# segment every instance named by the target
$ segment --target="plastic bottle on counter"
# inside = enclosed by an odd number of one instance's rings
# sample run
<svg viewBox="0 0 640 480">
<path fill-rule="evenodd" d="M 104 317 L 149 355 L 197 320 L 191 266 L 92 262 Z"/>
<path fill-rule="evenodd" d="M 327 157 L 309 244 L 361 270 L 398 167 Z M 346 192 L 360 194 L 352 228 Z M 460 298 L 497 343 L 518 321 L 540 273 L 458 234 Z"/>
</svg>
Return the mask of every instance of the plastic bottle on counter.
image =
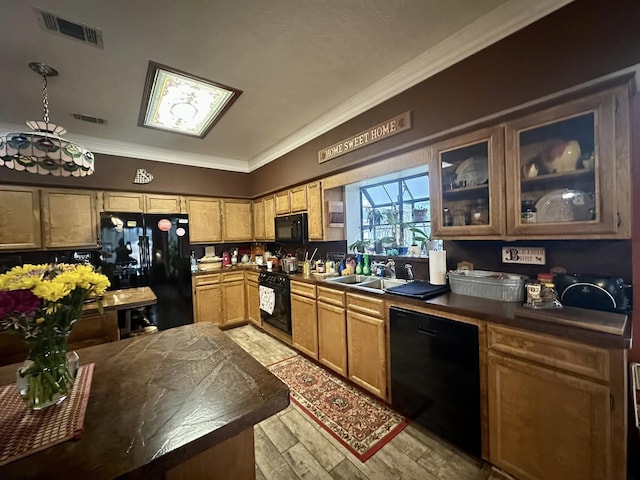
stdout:
<svg viewBox="0 0 640 480">
<path fill-rule="evenodd" d="M 363 271 L 362 254 L 358 252 L 357 256 L 355 272 L 358 276 L 359 275 L 363 273 Z"/>
<path fill-rule="evenodd" d="M 195 255 L 195 251 L 192 250 L 191 252 L 190 259 L 190 268 L 192 273 L 194 273 L 198 271 L 198 265 L 197 260 Z"/>
<path fill-rule="evenodd" d="M 371 274 L 370 261 L 370 256 L 367 252 L 364 255 L 364 263 L 362 269 L 362 273 L 367 276 Z"/>
<path fill-rule="evenodd" d="M 345 273 L 343 273 L 346 269 L 346 263 L 345 259 L 341 259 L 340 262 L 338 269 L 338 273 L 339 275 L 343 275 Z"/>
</svg>

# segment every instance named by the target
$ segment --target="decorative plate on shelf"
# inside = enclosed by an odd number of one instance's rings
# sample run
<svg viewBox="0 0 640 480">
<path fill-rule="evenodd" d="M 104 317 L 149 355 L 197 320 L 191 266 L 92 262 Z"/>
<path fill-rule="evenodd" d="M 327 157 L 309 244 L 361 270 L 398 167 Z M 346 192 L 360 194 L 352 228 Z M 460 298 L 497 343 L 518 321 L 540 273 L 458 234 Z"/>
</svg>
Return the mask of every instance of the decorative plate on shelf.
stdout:
<svg viewBox="0 0 640 480">
<path fill-rule="evenodd" d="M 569 189 L 557 189 L 546 194 L 537 201 L 536 206 L 538 223 L 553 223 L 562 222 L 585 221 L 592 220 L 595 215 L 595 193 Z"/>
<path fill-rule="evenodd" d="M 466 159 L 456 168 L 456 182 L 459 187 L 468 187 L 481 185 L 487 182 L 489 177 L 488 166 L 488 158 L 483 156 L 474 156 Z"/>
</svg>

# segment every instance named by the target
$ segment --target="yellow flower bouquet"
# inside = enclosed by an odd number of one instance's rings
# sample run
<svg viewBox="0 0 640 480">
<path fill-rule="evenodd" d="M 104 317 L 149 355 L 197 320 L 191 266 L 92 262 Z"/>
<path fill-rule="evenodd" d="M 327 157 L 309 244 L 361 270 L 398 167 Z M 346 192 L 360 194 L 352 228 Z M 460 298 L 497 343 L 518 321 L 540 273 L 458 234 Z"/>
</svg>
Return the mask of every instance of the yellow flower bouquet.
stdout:
<svg viewBox="0 0 640 480">
<path fill-rule="evenodd" d="M 95 271 L 91 265 L 49 264 L 34 265 L 27 264 L 13 268 L 0 276 L 0 330 L 16 334 L 22 337 L 29 347 L 29 354 L 23 366 L 18 369 L 17 384 L 21 395 L 30 408 L 37 410 L 63 401 L 75 380 L 77 361 L 69 361 L 67 353 L 67 340 L 74 324 L 81 315 L 83 305 L 89 298 L 98 298 L 98 307 L 102 312 L 102 305 L 99 299 L 109 285 L 107 277 Z"/>
</svg>

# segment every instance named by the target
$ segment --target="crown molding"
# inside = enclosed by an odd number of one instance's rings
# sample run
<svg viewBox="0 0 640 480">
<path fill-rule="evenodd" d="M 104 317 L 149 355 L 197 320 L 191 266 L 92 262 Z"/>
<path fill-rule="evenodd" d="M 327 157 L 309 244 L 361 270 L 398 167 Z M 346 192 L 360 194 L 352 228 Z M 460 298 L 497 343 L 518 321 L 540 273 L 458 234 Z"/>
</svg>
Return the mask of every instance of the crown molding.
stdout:
<svg viewBox="0 0 640 480">
<path fill-rule="evenodd" d="M 89 136 L 70 134 L 65 134 L 64 138 L 79 144 L 94 153 L 113 155 L 176 164 L 246 173 L 250 173 L 247 160 L 236 160 L 222 157 L 192 153 L 117 141 Z M 0 123 L 0 129 L 15 132 L 30 131 L 24 126 L 5 123 Z"/>
<path fill-rule="evenodd" d="M 252 158 L 248 162 L 250 172 L 257 169 L 392 97 L 519 30 L 573 1 L 574 0 L 541 0 L 534 2 L 527 0 L 510 0 L 478 19 L 377 82 L 366 88 L 350 99 L 311 122 L 271 148 Z"/>
</svg>

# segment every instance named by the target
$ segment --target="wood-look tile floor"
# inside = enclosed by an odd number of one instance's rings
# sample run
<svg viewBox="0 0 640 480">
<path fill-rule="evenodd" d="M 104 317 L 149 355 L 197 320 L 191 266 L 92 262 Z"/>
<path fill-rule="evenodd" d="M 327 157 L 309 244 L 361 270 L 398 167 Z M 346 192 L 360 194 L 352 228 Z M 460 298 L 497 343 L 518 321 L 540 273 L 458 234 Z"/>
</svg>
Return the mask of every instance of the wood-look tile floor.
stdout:
<svg viewBox="0 0 640 480">
<path fill-rule="evenodd" d="M 372 457 L 365 462 L 361 462 L 307 415 L 292 403 L 288 408 L 254 426 L 255 442 L 256 478 L 269 480 L 304 479 L 374 479 L 467 480 L 503 480 L 511 478 L 494 470 L 488 465 L 459 451 L 428 433 L 421 427 L 411 424 L 389 442 Z M 295 355 L 296 351 L 251 325 L 225 331 L 231 338 L 261 363 L 266 366 Z"/>
</svg>

